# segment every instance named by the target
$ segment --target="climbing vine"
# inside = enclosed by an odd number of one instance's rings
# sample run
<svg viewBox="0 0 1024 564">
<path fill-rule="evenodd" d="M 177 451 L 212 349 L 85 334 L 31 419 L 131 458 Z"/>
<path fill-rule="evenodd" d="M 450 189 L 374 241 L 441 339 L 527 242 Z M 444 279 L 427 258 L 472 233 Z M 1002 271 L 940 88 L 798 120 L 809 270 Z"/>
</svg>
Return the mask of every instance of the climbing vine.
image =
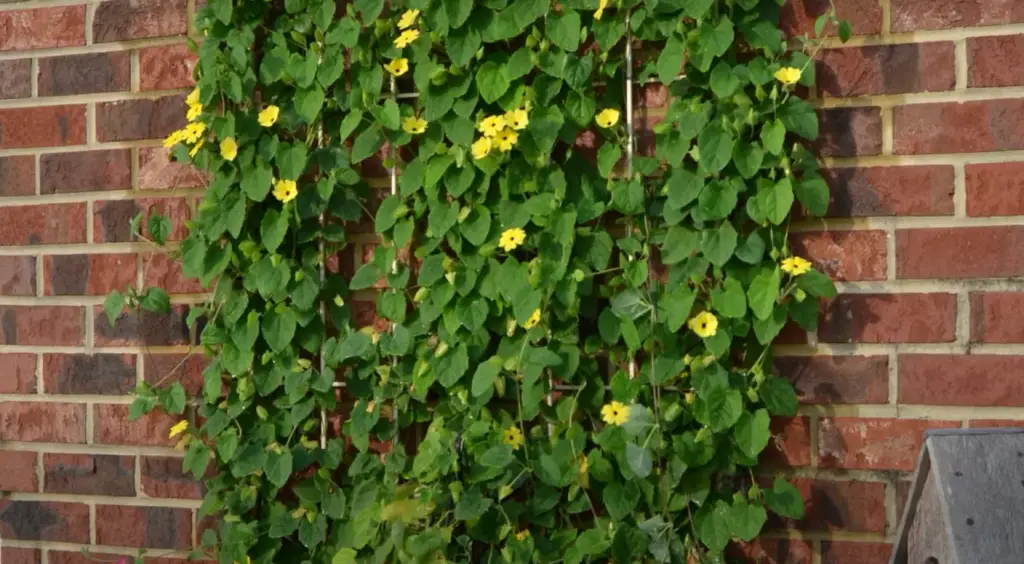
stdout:
<svg viewBox="0 0 1024 564">
<path fill-rule="evenodd" d="M 805 143 L 818 137 L 817 113 L 800 94 L 813 87 L 816 38 L 785 39 L 778 25 L 781 0 L 445 0 L 441 1 L 209 0 L 198 12 L 197 87 L 187 100 L 189 125 L 164 142 L 175 158 L 209 170 L 210 184 L 177 254 L 185 272 L 211 288 L 210 300 L 190 314 L 209 360 L 201 396 L 190 405 L 180 384 L 141 383 L 132 411 L 135 416 L 159 407 L 185 417 L 173 429 L 187 469 L 200 478 L 213 465 L 200 516 L 218 516 L 219 528 L 203 533 L 202 545 L 222 562 L 719 562 L 731 541 L 756 538 L 771 512 L 801 518 L 804 504 L 792 484 L 757 473 L 757 457 L 770 441 L 769 417 L 795 415 L 797 400 L 789 382 L 771 373 L 771 344 L 788 320 L 814 331 L 820 298 L 835 295 L 834 284 L 786 245 L 792 209 L 821 216 L 829 205 L 828 189 Z M 126 306 L 165 310 L 168 296 L 156 289 L 111 294 L 106 309 L 113 320 Z M 844 40 L 851 30 L 830 12 L 818 19 L 815 36 L 833 26 Z M 153 242 L 165 243 L 167 220 L 155 218 L 146 226 Z M 356 271 L 346 269 L 354 252 L 373 247 Z M 379 322 L 368 324 L 357 307 L 372 302 Z M 658 92 L 668 100 L 661 108 L 639 107 Z"/>
</svg>

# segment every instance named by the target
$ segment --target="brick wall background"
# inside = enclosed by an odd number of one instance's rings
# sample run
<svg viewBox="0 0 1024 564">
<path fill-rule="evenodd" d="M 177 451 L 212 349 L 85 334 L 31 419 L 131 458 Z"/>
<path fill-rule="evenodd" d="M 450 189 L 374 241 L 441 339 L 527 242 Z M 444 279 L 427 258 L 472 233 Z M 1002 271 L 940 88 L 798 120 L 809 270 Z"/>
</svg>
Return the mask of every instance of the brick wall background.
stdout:
<svg viewBox="0 0 1024 564">
<path fill-rule="evenodd" d="M 857 35 L 846 47 L 823 50 L 818 68 L 823 136 L 816 146 L 829 170 L 834 199 L 827 220 L 796 224 L 792 245 L 838 279 L 841 295 L 824 308 L 817 336 L 788 331 L 778 346 L 778 370 L 793 379 L 804 403 L 799 417 L 774 422 L 780 434 L 765 462 L 796 478 L 807 498 L 808 516 L 799 523 L 779 523 L 746 553 L 756 560 L 781 563 L 866 564 L 886 562 L 925 428 L 1004 425 L 1024 421 L 1024 253 L 1024 64 L 1024 4 L 1018 0 L 836 0 L 841 16 L 852 21 Z M 202 175 L 167 160 L 158 140 L 181 125 L 193 60 L 184 46 L 196 0 L 0 0 L 0 531 L 4 564 L 84 564 L 83 546 L 100 555 L 131 554 L 143 546 L 156 556 L 191 547 L 202 534 L 196 515 L 202 488 L 181 474 L 179 456 L 165 436 L 174 419 L 159 415 L 128 423 L 129 392 L 140 378 L 152 381 L 169 372 L 195 390 L 204 361 L 189 354 L 184 318 L 188 305 L 202 299 L 196 282 L 182 280 L 174 263 L 130 236 L 128 221 L 138 213 L 156 209 L 175 220 L 177 236 L 202 190 Z M 102 313 L 103 295 L 132 282 L 160 285 L 175 294 L 176 311 L 170 316 L 124 317 L 111 329 Z M 790 0 L 784 14 L 789 31 L 808 31 L 828 0 Z M 661 108 L 646 112 L 653 123 Z M 657 107 L 658 96 L 641 98 Z"/>
</svg>

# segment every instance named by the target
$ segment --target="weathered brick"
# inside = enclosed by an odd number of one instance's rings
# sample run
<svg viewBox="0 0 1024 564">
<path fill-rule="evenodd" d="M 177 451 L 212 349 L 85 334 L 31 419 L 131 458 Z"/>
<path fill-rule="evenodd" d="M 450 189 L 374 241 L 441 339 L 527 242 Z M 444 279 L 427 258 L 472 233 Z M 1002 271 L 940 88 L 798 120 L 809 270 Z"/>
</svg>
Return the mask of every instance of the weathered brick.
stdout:
<svg viewBox="0 0 1024 564">
<path fill-rule="evenodd" d="M 827 232 L 802 232 L 790 234 L 790 243 L 792 252 L 811 261 L 815 267 L 837 280 L 886 280 L 886 233 L 882 231 L 829 231 Z"/>
<path fill-rule="evenodd" d="M 904 404 L 978 406 L 1024 406 L 1024 357 L 1007 355 L 922 355 L 907 354 L 899 356 L 899 401 Z"/>
<path fill-rule="evenodd" d="M 129 406 L 121 404 L 96 404 L 94 408 L 94 439 L 97 444 L 105 444 L 147 446 L 173 446 L 176 440 L 168 438 L 170 428 L 182 418 L 160 411 L 155 411 L 141 417 L 134 421 L 129 421 Z"/>
<path fill-rule="evenodd" d="M 26 156 L 16 156 L 0 158 L 0 197 L 35 195 L 35 158 L 30 155 Z"/>
<path fill-rule="evenodd" d="M 16 548 L 4 546 L 0 548 L 0 559 L 7 564 L 41 564 L 41 550 L 22 548 Z"/>
<path fill-rule="evenodd" d="M 45 493 L 115 496 L 135 496 L 134 473 L 134 457 L 128 456 L 72 454 L 58 454 L 46 453 L 43 457 Z"/>
<path fill-rule="evenodd" d="M 738 558 L 740 562 L 752 564 L 813 564 L 813 548 L 809 542 L 795 539 L 779 539 L 760 537 L 750 542 L 739 542 L 729 547 L 729 555 Z"/>
<path fill-rule="evenodd" d="M 129 354 L 43 354 L 43 385 L 47 394 L 76 394 L 127 395 L 136 385 L 136 356 Z"/>
<path fill-rule="evenodd" d="M 66 306 L 0 306 L 0 344 L 15 345 L 84 345 L 84 309 L 80 307 Z"/>
<path fill-rule="evenodd" d="M 115 290 L 122 291 L 136 283 L 136 256 L 131 254 L 92 254 L 90 255 L 54 255 L 45 257 L 44 268 L 45 295 L 106 295 Z"/>
<path fill-rule="evenodd" d="M 76 105 L 21 108 L 0 110 L 0 149 L 79 145 L 85 143 L 85 106 Z"/>
<path fill-rule="evenodd" d="M 192 355 L 178 354 L 145 354 L 144 359 L 144 379 L 148 382 L 162 381 L 167 382 L 180 382 L 190 396 L 200 395 L 203 384 L 203 372 L 207 364 L 205 356 L 197 353 Z"/>
<path fill-rule="evenodd" d="M 932 29 L 946 29 L 964 27 L 984 26 L 1024 22 L 1024 5 L 1016 0 L 891 0 L 891 32 L 905 32 Z"/>
<path fill-rule="evenodd" d="M 886 524 L 885 511 L 885 484 L 876 482 L 832 481 L 797 478 L 790 481 L 799 489 L 804 499 L 805 517 L 799 521 L 783 520 L 773 514 L 769 516 L 768 527 L 773 528 L 789 527 L 803 530 L 862 532 L 884 533 Z"/>
<path fill-rule="evenodd" d="M 24 256 L 0 256 L 0 295 L 7 296 L 32 296 L 36 294 L 36 257 Z"/>
<path fill-rule="evenodd" d="M 75 46 L 85 44 L 85 5 L 80 5 L 5 11 L 0 12 L 0 51 L 23 50 Z"/>
<path fill-rule="evenodd" d="M 0 466 L 3 470 L 0 474 L 0 491 L 11 492 L 37 492 L 39 488 L 38 477 L 36 472 L 37 460 L 37 454 L 33 452 L 0 451 Z"/>
<path fill-rule="evenodd" d="M 806 466 L 810 465 L 811 458 L 810 447 L 810 423 L 808 417 L 772 417 L 771 428 L 772 437 L 760 458 L 762 464 L 769 466 L 784 467 Z"/>
<path fill-rule="evenodd" d="M 83 503 L 43 502 L 0 499 L 0 534 L 6 540 L 65 542 L 89 544 L 89 506 Z"/>
<path fill-rule="evenodd" d="M 818 83 L 821 93 L 830 96 L 844 97 L 952 90 L 955 85 L 954 47 L 952 42 L 930 42 L 843 48 L 823 50 L 818 63 Z"/>
<path fill-rule="evenodd" d="M 892 549 L 892 545 L 886 543 L 834 541 L 823 541 L 821 546 L 822 556 L 822 564 L 855 564 L 884 563 L 889 561 Z"/>
<path fill-rule="evenodd" d="M 973 37 L 967 39 L 969 73 L 968 82 L 969 87 L 1000 87 L 1024 85 L 1024 69 L 1020 68 L 1019 62 L 1024 56 L 1024 35 L 1008 35 L 1004 36 Z"/>
<path fill-rule="evenodd" d="M 946 421 L 861 418 L 823 418 L 819 420 L 818 459 L 819 467 L 833 468 L 910 471 L 914 469 L 925 431 L 930 428 L 948 428 L 959 427 L 961 423 Z"/>
<path fill-rule="evenodd" d="M 93 26 L 93 36 L 95 42 L 99 43 L 186 34 L 187 30 L 186 9 L 186 0 L 108 0 L 97 5 Z"/>
<path fill-rule="evenodd" d="M 96 306 L 94 312 L 95 316 L 94 337 L 97 346 L 126 346 L 133 345 L 156 346 L 184 345 L 189 343 L 189 331 L 187 325 L 188 306 L 174 305 L 169 314 L 148 311 L 136 312 L 125 311 L 116 320 L 112 327 L 101 306 Z"/>
<path fill-rule="evenodd" d="M 953 294 L 934 293 L 930 294 L 851 294 L 841 295 L 823 305 L 819 326 L 819 336 L 822 342 L 856 343 L 911 343 L 952 342 L 955 336 L 956 298 Z"/>
<path fill-rule="evenodd" d="M 40 185 L 41 193 L 45 194 L 115 190 L 128 190 L 132 188 L 131 173 L 131 151 L 126 149 L 46 154 L 40 157 Z"/>
<path fill-rule="evenodd" d="M 169 157 L 169 151 L 162 148 L 144 148 L 139 150 L 139 187 L 144 190 L 156 190 L 203 187 L 206 183 L 206 176 L 200 171 L 189 164 L 172 161 Z"/>
<path fill-rule="evenodd" d="M 164 254 L 155 254 L 151 256 L 146 256 L 143 268 L 145 274 L 144 287 L 159 287 L 173 294 L 189 294 L 202 293 L 206 291 L 198 279 L 185 278 L 182 273 L 182 267 L 179 260 Z"/>
<path fill-rule="evenodd" d="M 898 106 L 893 109 L 894 142 L 893 146 L 895 154 L 944 154 L 1010 150 L 1024 148 L 1024 99 L 1005 99 L 958 103 L 939 103 Z"/>
<path fill-rule="evenodd" d="M 85 443 L 86 406 L 82 404 L 66 404 L 43 402 L 22 402 L 8 401 L 0 403 L 0 441 L 42 442 L 59 443 Z"/>
<path fill-rule="evenodd" d="M 774 365 L 778 373 L 793 383 L 801 402 L 812 404 L 879 404 L 886 403 L 888 398 L 888 360 L 886 356 L 821 356 L 793 357 L 777 356 L 774 360 Z"/>
<path fill-rule="evenodd" d="M 822 156 L 843 157 L 874 155 L 880 154 L 882 146 L 881 133 L 881 118 L 880 109 L 876 107 L 854 107 L 852 108 L 834 108 L 819 110 L 819 138 L 813 144 L 816 153 Z"/>
<path fill-rule="evenodd" d="M 789 0 L 781 7 L 780 25 L 787 36 L 797 36 L 805 33 L 813 34 L 815 19 L 831 10 L 833 4 L 830 0 Z M 882 11 L 880 3 L 876 0 L 844 0 L 834 4 L 839 20 L 846 20 L 850 22 L 854 33 L 861 35 L 873 35 L 881 33 L 882 27 Z M 829 24 L 826 29 L 827 35 L 835 35 L 835 28 Z"/>
<path fill-rule="evenodd" d="M 205 491 L 201 486 L 200 482 L 196 481 L 191 474 L 182 470 L 182 459 L 170 457 L 143 457 L 141 462 L 142 490 L 149 497 L 184 499 L 201 499 Z"/>
<path fill-rule="evenodd" d="M 106 92 L 129 91 L 131 86 L 129 53 L 125 52 L 100 53 L 41 58 L 38 62 L 38 90 L 40 96 L 60 96 Z"/>
<path fill-rule="evenodd" d="M 971 342 L 992 343 L 1024 343 L 1024 319 L 1017 315 L 1008 315 L 1007 312 L 1015 312 L 1024 311 L 1024 293 L 1016 292 L 972 292 L 970 296 L 970 309 L 971 313 L 970 336 Z"/>
<path fill-rule="evenodd" d="M 969 164 L 965 166 L 967 215 L 972 217 L 989 216 L 1005 216 L 1024 215 L 1024 163 L 1014 162 L 1010 163 L 986 164 Z"/>
<path fill-rule="evenodd" d="M 6 207 L 0 208 L 0 246 L 84 243 L 86 239 L 85 213 L 86 203 L 75 203 Z"/>
<path fill-rule="evenodd" d="M 830 203 L 827 215 L 833 217 L 909 216 L 953 215 L 954 167 L 946 165 L 931 166 L 894 166 L 824 169 L 822 173 L 830 187 Z"/>
<path fill-rule="evenodd" d="M 132 200 L 123 200 L 101 201 L 94 203 L 94 243 L 127 242 L 138 240 L 131 231 L 131 222 L 138 214 L 143 213 L 143 221 L 139 224 L 143 234 L 148 235 L 147 225 L 152 215 L 159 214 L 167 218 L 171 224 L 171 230 L 167 240 L 174 241 L 183 240 L 187 235 L 185 221 L 191 218 L 191 200 L 184 198 L 144 198 Z"/>
<path fill-rule="evenodd" d="M 140 85 L 142 90 L 162 90 L 184 88 L 191 87 L 194 83 L 192 76 L 197 58 L 188 48 L 187 43 L 178 45 L 151 47 L 139 49 L 140 73 Z"/>
<path fill-rule="evenodd" d="M 944 228 L 928 229 L 898 230 L 896 234 L 897 277 L 904 279 L 950 279 L 1008 277 L 1024 275 L 1024 227 L 967 227 L 948 229 Z"/>
<path fill-rule="evenodd" d="M 161 139 L 186 125 L 184 95 L 175 95 L 152 99 L 143 99 L 109 102 L 97 104 L 96 123 L 98 140 L 102 142 L 139 140 L 148 139 Z"/>
<path fill-rule="evenodd" d="M 97 542 L 102 545 L 114 545 L 144 548 L 179 549 L 189 549 L 191 545 L 191 511 L 187 509 L 175 508 L 128 506 L 98 505 L 96 509 L 96 528 Z"/>
<path fill-rule="evenodd" d="M 31 96 L 32 89 L 31 64 L 31 60 L 27 58 L 25 59 L 7 60 L 0 60 L 0 99 L 12 99 L 27 98 Z"/>
<path fill-rule="evenodd" d="M 36 355 L 31 353 L 5 353 L 0 355 L 0 366 L 4 367 L 4 371 L 0 373 L 0 394 L 32 394 L 36 392 Z"/>
</svg>

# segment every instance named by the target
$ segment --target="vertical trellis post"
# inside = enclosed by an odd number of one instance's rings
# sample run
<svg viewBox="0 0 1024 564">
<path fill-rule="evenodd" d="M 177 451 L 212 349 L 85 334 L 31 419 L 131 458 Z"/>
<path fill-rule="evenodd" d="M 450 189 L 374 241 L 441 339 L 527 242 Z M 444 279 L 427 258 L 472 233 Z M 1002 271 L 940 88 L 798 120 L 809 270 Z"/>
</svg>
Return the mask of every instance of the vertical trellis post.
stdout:
<svg viewBox="0 0 1024 564">
<path fill-rule="evenodd" d="M 626 154 L 627 176 L 627 182 L 631 181 L 633 170 L 634 143 L 633 102 L 633 63 L 632 42 L 630 20 L 630 12 L 627 11 L 625 19 L 625 117 L 627 136 L 627 150 Z M 628 363 L 628 377 L 635 380 L 637 368 L 635 359 L 631 357 Z M 632 230 L 632 220 L 628 225 Z"/>
</svg>

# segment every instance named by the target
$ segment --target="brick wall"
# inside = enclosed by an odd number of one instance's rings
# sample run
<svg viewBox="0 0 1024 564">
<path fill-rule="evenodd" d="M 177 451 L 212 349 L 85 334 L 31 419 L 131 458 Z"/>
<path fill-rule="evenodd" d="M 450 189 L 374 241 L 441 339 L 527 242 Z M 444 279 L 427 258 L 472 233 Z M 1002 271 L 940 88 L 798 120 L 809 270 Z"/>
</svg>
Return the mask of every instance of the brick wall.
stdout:
<svg viewBox="0 0 1024 564">
<path fill-rule="evenodd" d="M 827 220 L 797 224 L 792 245 L 838 279 L 842 295 L 825 306 L 817 336 L 788 331 L 778 347 L 778 371 L 793 378 L 804 402 L 799 417 L 774 422 L 779 436 L 766 462 L 793 476 L 807 497 L 808 516 L 799 523 L 779 523 L 747 552 L 771 562 L 841 564 L 886 562 L 923 431 L 928 427 L 989 426 L 1024 420 L 1024 322 L 1017 313 L 1024 305 L 1024 69 L 1024 4 L 1015 0 L 836 0 L 842 16 L 852 21 L 858 34 L 845 48 L 825 50 L 818 68 L 823 137 L 816 146 L 829 170 L 834 199 Z M 192 62 L 184 43 L 195 0 L 112 0 L 82 4 L 71 0 L 0 1 L 0 493 L 0 528 L 4 563 L 86 563 L 78 548 L 109 556 L 148 547 L 157 555 L 191 546 L 201 536 L 196 511 L 202 488 L 180 474 L 179 456 L 165 437 L 173 419 L 158 414 L 128 424 L 129 392 L 139 378 L 152 380 L 171 372 L 194 390 L 203 359 L 189 356 L 184 311 L 201 297 L 196 283 L 182 280 L 174 263 L 131 237 L 127 221 L 154 208 L 182 224 L 201 193 L 202 177 L 167 160 L 158 140 L 183 122 L 181 100 L 189 87 Z M 111 329 L 100 309 L 104 293 L 132 282 L 160 285 L 172 291 L 177 308 L 171 316 L 124 317 Z M 785 13 L 789 31 L 808 30 L 827 0 L 790 0 Z"/>
</svg>

